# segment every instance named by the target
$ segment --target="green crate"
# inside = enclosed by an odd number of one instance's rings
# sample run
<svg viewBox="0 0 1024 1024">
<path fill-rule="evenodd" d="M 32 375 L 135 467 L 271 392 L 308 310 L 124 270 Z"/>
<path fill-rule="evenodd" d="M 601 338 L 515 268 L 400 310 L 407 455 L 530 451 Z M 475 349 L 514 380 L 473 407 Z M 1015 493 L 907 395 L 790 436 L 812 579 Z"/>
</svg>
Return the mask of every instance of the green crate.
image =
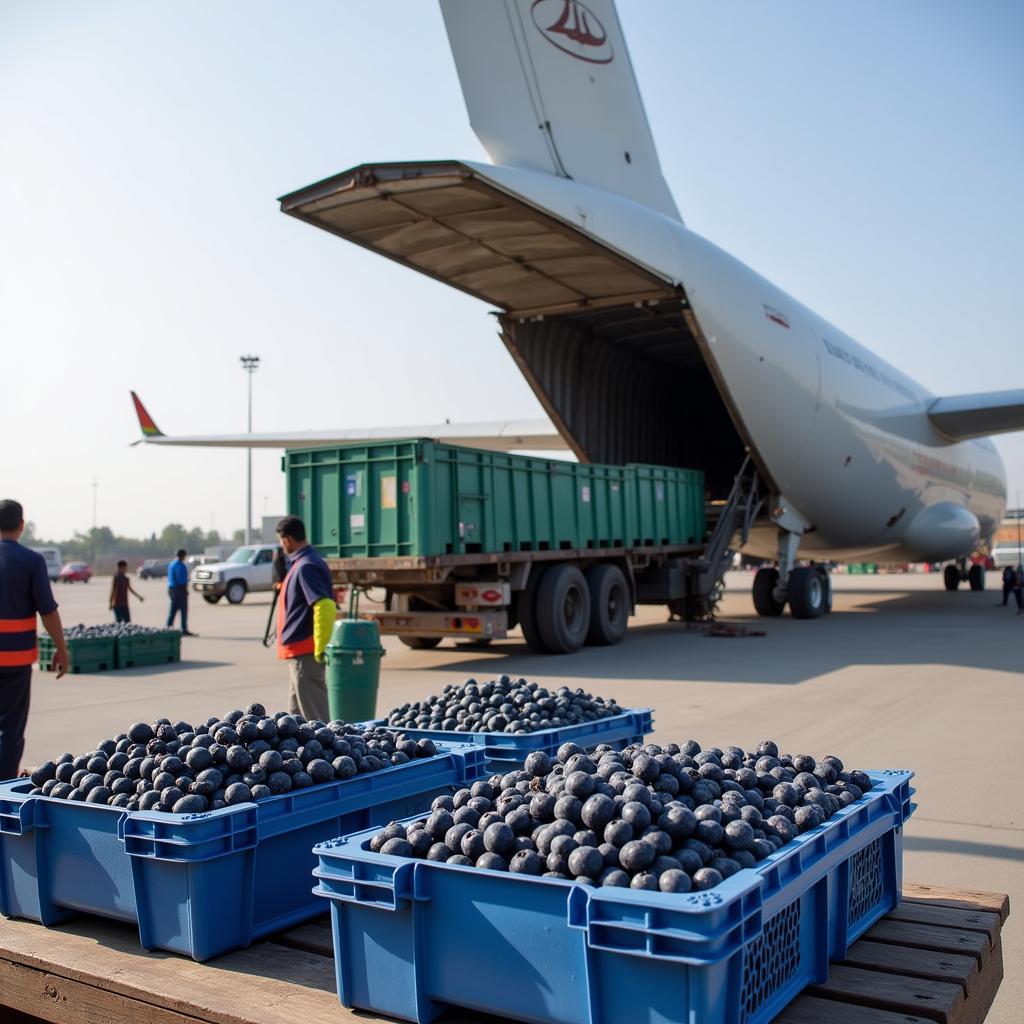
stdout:
<svg viewBox="0 0 1024 1024">
<path fill-rule="evenodd" d="M 465 448 L 416 439 L 374 444 L 363 443 L 285 452 L 289 510 L 304 520 L 310 540 L 324 556 L 340 558 L 414 557 L 631 546 L 636 542 L 699 544 L 704 534 L 703 473 L 664 467 L 591 465 Z"/>
<path fill-rule="evenodd" d="M 66 640 L 69 657 L 68 673 L 87 673 L 113 669 L 117 667 L 116 652 L 116 640 L 112 638 L 76 638 Z M 48 635 L 40 635 L 38 639 L 39 655 L 39 665 L 42 670 L 49 671 L 56 646 Z"/>
<path fill-rule="evenodd" d="M 117 639 L 117 668 L 139 667 L 178 662 L 182 659 L 180 653 L 181 633 L 175 630 L 166 630 L 155 633 L 123 636 Z"/>
</svg>

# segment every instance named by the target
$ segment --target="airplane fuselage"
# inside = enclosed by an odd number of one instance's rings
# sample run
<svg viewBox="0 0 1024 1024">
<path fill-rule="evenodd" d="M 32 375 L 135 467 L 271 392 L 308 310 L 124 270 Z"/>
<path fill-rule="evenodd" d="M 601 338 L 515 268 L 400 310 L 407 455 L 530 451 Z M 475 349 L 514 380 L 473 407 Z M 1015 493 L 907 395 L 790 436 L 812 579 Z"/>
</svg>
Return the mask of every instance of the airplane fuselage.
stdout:
<svg viewBox="0 0 1024 1024">
<path fill-rule="evenodd" d="M 996 529 L 1006 505 L 1006 475 L 999 455 L 988 439 L 953 443 L 941 435 L 926 415 L 933 394 L 740 262 L 678 222 L 628 199 L 567 179 L 516 168 L 470 164 L 484 178 L 558 216 L 624 256 L 683 287 L 700 330 L 702 351 L 736 424 L 774 494 L 775 514 L 802 524 L 801 554 L 838 560 L 935 561 L 963 557 Z M 766 557 L 774 555 L 774 529 L 754 531 L 746 551 Z"/>
</svg>

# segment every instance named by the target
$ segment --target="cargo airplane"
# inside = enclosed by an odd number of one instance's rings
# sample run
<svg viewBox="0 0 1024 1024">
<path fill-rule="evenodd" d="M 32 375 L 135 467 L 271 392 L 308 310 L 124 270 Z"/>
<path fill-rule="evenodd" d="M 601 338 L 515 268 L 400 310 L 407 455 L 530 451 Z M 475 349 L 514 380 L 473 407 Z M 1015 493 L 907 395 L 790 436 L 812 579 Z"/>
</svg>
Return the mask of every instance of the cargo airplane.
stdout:
<svg viewBox="0 0 1024 1024">
<path fill-rule="evenodd" d="M 149 431 L 149 443 L 294 446 L 355 439 L 421 435 L 494 448 L 567 447 L 583 461 L 662 463 L 703 469 L 711 501 L 728 512 L 729 547 L 775 561 L 755 576 L 754 604 L 761 615 L 779 615 L 787 603 L 797 617 L 816 618 L 831 606 L 827 561 L 944 561 L 946 589 L 984 589 L 984 570 L 967 557 L 1000 523 L 1006 504 L 1006 474 L 989 434 L 1024 429 L 1024 390 L 938 397 L 736 259 L 686 227 L 663 175 L 613 0 L 440 0 L 471 124 L 493 163 L 452 160 L 363 164 L 281 198 L 282 211 L 497 306 L 501 338 L 552 422 L 451 425 L 293 435 L 173 438 Z"/>
</svg>

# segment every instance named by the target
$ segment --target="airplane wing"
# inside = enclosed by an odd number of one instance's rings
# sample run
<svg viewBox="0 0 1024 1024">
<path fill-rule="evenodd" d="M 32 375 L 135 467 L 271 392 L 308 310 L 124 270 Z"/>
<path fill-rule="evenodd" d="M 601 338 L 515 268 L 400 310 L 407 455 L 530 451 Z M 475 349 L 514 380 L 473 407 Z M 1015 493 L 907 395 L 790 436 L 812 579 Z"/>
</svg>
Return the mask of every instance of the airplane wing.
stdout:
<svg viewBox="0 0 1024 1024">
<path fill-rule="evenodd" d="M 235 448 L 310 448 L 359 441 L 386 441 L 425 437 L 449 443 L 495 451 L 566 451 L 568 446 L 548 420 L 512 420 L 453 424 L 449 423 L 406 426 L 287 432 L 272 434 L 249 433 L 212 435 L 166 435 L 159 429 L 136 393 L 132 390 L 131 394 L 143 436 L 134 445 L 142 443 L 163 445 Z"/>
<path fill-rule="evenodd" d="M 954 441 L 961 441 L 993 434 L 1024 430 L 1024 388 L 1006 391 L 982 393 L 947 397 L 936 399 L 929 408 L 928 414 L 933 424 L 944 436 Z"/>
</svg>

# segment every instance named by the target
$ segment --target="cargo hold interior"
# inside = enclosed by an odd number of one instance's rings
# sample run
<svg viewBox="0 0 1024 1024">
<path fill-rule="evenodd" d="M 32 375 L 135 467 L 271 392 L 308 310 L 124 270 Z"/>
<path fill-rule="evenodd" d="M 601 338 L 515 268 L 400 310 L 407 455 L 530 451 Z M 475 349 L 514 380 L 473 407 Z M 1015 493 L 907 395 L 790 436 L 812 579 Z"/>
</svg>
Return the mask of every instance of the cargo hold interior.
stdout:
<svg viewBox="0 0 1024 1024">
<path fill-rule="evenodd" d="M 744 457 L 744 445 L 700 349 L 682 288 L 553 216 L 504 191 L 465 163 L 437 163 L 363 165 L 282 198 L 283 211 L 498 306 L 503 341 L 556 426 L 582 461 L 618 464 L 629 462 L 662 464 L 703 470 L 711 499 L 725 498 Z"/>
</svg>

